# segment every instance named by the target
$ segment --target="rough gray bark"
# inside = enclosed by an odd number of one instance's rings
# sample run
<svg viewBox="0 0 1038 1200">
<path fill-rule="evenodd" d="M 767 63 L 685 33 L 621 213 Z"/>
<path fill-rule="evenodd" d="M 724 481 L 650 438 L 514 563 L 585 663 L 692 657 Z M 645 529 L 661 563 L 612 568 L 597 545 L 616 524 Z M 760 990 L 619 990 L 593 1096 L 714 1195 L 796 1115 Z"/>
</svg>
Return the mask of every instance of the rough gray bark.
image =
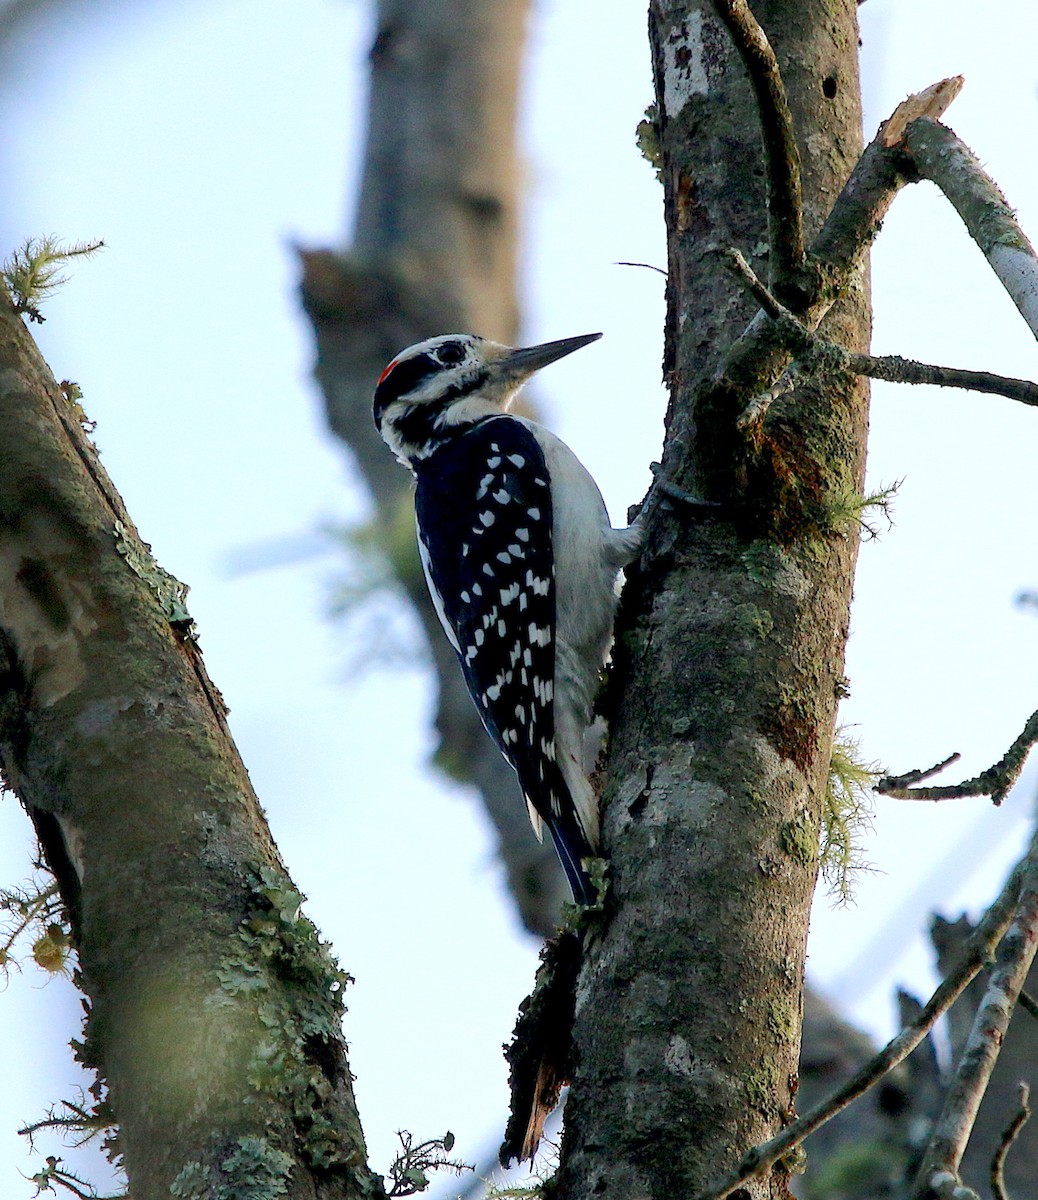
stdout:
<svg viewBox="0 0 1038 1200">
<path fill-rule="evenodd" d="M 711 4 L 658 0 L 649 7 L 669 248 L 665 374 L 671 388 L 666 465 L 679 483 L 723 505 L 715 518 L 697 521 L 678 511 L 662 522 L 625 593 L 610 693 L 614 709 L 604 825 L 612 888 L 606 920 L 589 945 L 578 991 L 574 1034 L 576 1071 L 568 1107 L 558 1191 L 563 1197 L 693 1196 L 749 1147 L 779 1129 L 794 1104 L 808 910 L 817 865 L 819 798 L 825 782 L 842 665 L 856 539 L 826 519 L 833 500 L 861 488 L 867 395 L 858 381 L 803 389 L 772 424 L 741 437 L 736 422 L 771 354 L 765 338 L 745 350 L 741 379 L 717 372 L 754 313 L 718 252 L 731 244 L 759 260 L 767 240 L 760 118 L 746 75 Z M 861 149 L 855 4 L 803 0 L 755 6 L 785 76 L 803 166 L 804 224 L 808 242 L 816 236 Z M 865 349 L 869 328 L 865 280 L 863 275 L 826 320 L 827 336 L 853 349 Z M 743 1199 L 785 1196 L 791 1163 L 741 1189 Z M 787 303 L 806 312 L 820 297 L 787 281 Z"/>
<path fill-rule="evenodd" d="M 444 332 L 472 332 L 514 344 L 518 322 L 515 294 L 516 238 L 519 205 L 515 123 L 527 4 L 524 0 L 380 0 L 371 59 L 371 83 L 363 181 L 352 245 L 347 253 L 303 252 L 303 300 L 317 335 L 317 377 L 325 397 L 329 423 L 354 456 L 375 503 L 380 527 L 391 531 L 413 525 L 409 479 L 387 453 L 372 424 L 372 384 L 395 353 L 420 339 Z M 522 920 L 533 933 L 552 933 L 566 888 L 552 849 L 534 840 L 514 776 L 484 732 L 427 595 L 411 535 L 405 553 L 390 553 L 391 563 L 426 632 L 440 690 L 436 725 L 442 742 L 436 759 L 449 774 L 476 786 L 498 834 L 498 846 Z"/>
<path fill-rule="evenodd" d="M 224 720 L 222 701 L 207 677 L 173 581 L 151 560 L 80 423 L 81 414 L 56 385 L 6 294 L 0 291 L 0 767 L 32 817 L 72 918 L 82 988 L 91 1002 L 82 1059 L 104 1076 L 134 1197 L 263 1194 L 308 1198 L 357 1197 L 379 1192 L 381 1184 L 367 1169 L 341 1027 L 343 978 L 304 919 Z"/>
</svg>

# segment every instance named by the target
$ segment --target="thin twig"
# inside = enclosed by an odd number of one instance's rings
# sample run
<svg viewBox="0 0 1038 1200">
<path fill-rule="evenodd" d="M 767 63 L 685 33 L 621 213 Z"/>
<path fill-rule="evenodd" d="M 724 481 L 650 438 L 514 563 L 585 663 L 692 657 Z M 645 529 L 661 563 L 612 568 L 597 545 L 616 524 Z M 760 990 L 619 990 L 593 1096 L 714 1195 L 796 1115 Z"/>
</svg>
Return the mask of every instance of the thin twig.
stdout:
<svg viewBox="0 0 1038 1200">
<path fill-rule="evenodd" d="M 983 1000 L 977 1010 L 973 1025 L 916 1178 L 914 1200 L 921 1200 L 929 1194 L 934 1178 L 949 1175 L 957 1178 L 960 1164 L 1006 1033 L 1016 1002 L 1038 948 L 1038 863 L 1034 861 L 1035 848 L 1032 844 L 1024 874 L 1023 888 L 1012 924 L 1001 941 Z"/>
<path fill-rule="evenodd" d="M 621 266 L 642 268 L 651 270 L 660 274 L 665 278 L 669 277 L 667 271 L 652 264 L 629 261 L 619 261 L 612 264 Z"/>
<path fill-rule="evenodd" d="M 769 275 L 772 286 L 782 291 L 803 268 L 805 257 L 800 160 L 788 100 L 775 53 L 763 29 L 744 0 L 715 0 L 716 9 L 727 28 L 748 72 L 755 93 L 761 124 L 768 177 Z"/>
<path fill-rule="evenodd" d="M 737 421 L 738 428 L 745 428 L 760 420 L 775 401 L 795 390 L 804 374 L 799 363 L 792 363 L 782 374 L 772 387 L 752 398 Z"/>
<path fill-rule="evenodd" d="M 1026 990 L 1022 990 L 1017 1003 L 1033 1018 L 1038 1019 L 1038 1003 Z"/>
<path fill-rule="evenodd" d="M 1003 1133 L 1000 1143 L 992 1159 L 990 1177 L 993 1200 L 1009 1200 L 1004 1178 L 1004 1165 L 1007 1154 L 1023 1127 L 1029 1119 L 1031 1114 L 1029 1102 L 1030 1089 L 1027 1083 L 1021 1082 L 1019 1086 L 1020 1096 L 1020 1107 Z"/>
<path fill-rule="evenodd" d="M 748 1152 L 734 1170 L 712 1183 L 696 1200 L 721 1200 L 741 1184 L 766 1170 L 896 1067 L 925 1037 L 936 1021 L 965 989 L 991 956 L 1013 918 L 1016 910 L 1025 866 L 1026 857 L 1014 869 L 1002 890 L 965 944 L 963 958 L 954 971 L 946 977 L 916 1018 L 850 1079 L 817 1106 L 791 1123 L 774 1138 Z"/>
<path fill-rule="evenodd" d="M 1000 804 L 1017 780 L 1032 747 L 1038 740 L 1038 710 L 1028 720 L 1023 729 L 1000 760 L 973 778 L 956 785 L 925 787 L 907 786 L 914 779 L 924 778 L 937 772 L 955 760 L 959 755 L 952 756 L 945 762 L 922 775 L 917 772 L 910 772 L 904 776 L 884 777 L 877 782 L 875 791 L 893 798 L 905 800 L 941 800 L 989 795 L 996 805 Z"/>
<path fill-rule="evenodd" d="M 931 778 L 959 760 L 962 755 L 958 752 L 954 752 L 942 761 L 929 768 L 923 769 L 914 769 L 896 777 L 887 777 L 881 782 L 893 784 L 898 787 L 905 788 L 916 785 L 926 779 Z"/>
</svg>

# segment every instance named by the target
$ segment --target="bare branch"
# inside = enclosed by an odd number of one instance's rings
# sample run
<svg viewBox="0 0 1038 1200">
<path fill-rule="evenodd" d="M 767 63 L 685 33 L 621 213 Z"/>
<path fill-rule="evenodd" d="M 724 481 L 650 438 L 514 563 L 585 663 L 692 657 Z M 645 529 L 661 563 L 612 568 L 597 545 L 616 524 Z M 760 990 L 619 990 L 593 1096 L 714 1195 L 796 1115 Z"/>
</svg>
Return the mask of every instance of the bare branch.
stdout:
<svg viewBox="0 0 1038 1200">
<path fill-rule="evenodd" d="M 745 0 L 715 0 L 717 11 L 728 29 L 749 75 L 755 94 L 761 122 L 765 157 L 768 174 L 769 275 L 772 286 L 781 291 L 792 283 L 803 267 L 805 259 L 800 162 L 788 100 L 775 53 L 766 35 Z"/>
<path fill-rule="evenodd" d="M 902 776 L 888 776 L 877 781 L 876 790 L 881 794 L 904 800 L 940 800 L 989 795 L 996 805 L 1000 804 L 1018 778 L 1031 749 L 1038 740 L 1038 710 L 1028 720 L 1023 729 L 1000 760 L 973 778 L 959 784 L 929 787 L 909 786 L 914 781 L 931 776 L 958 759 L 958 755 L 951 756 L 944 762 L 924 773 L 914 771 Z"/>
<path fill-rule="evenodd" d="M 1020 1107 L 1005 1130 L 999 1146 L 992 1160 L 990 1180 L 994 1200 L 1009 1200 L 1004 1178 L 1004 1163 L 1009 1150 L 1023 1127 L 1031 1116 L 1029 1101 L 1030 1091 L 1028 1084 L 1020 1082 Z M 1021 992 L 1020 998 L 1023 999 L 1025 993 Z"/>
<path fill-rule="evenodd" d="M 732 1171 L 719 1179 L 698 1196 L 695 1200 L 721 1200 L 745 1181 L 764 1172 L 812 1133 L 872 1087 L 908 1056 L 925 1037 L 936 1021 L 959 996 L 989 959 L 1009 926 L 1016 912 L 1025 866 L 1038 850 L 1033 842 L 1028 856 L 1015 867 L 1003 889 L 965 944 L 963 957 L 955 970 L 946 977 L 916 1018 L 853 1076 L 824 1101 L 789 1125 L 774 1138 L 750 1151 Z"/>
<path fill-rule="evenodd" d="M 929 1195 L 935 1179 L 948 1175 L 957 1179 L 960 1164 L 1017 1000 L 1038 947 L 1038 870 L 1033 846 L 1025 871 L 1023 888 L 1013 922 L 998 947 L 996 961 L 984 998 L 979 1007 L 968 1039 L 916 1179 L 914 1198 L 922 1200 Z"/>
<path fill-rule="evenodd" d="M 956 210 L 1036 338 L 1038 334 L 1038 256 L 1002 193 L 967 146 L 947 127 L 927 116 L 912 122 L 905 131 L 905 145 L 921 177 L 929 179 L 939 187 Z"/>
<path fill-rule="evenodd" d="M 1038 406 L 1038 385 L 1030 381 L 986 372 L 961 369 L 923 363 L 898 356 L 873 356 L 847 353 L 846 358 L 847 369 L 870 378 L 899 383 L 932 385 L 965 389 L 984 393 L 1001 395 L 1031 406 Z"/>
</svg>

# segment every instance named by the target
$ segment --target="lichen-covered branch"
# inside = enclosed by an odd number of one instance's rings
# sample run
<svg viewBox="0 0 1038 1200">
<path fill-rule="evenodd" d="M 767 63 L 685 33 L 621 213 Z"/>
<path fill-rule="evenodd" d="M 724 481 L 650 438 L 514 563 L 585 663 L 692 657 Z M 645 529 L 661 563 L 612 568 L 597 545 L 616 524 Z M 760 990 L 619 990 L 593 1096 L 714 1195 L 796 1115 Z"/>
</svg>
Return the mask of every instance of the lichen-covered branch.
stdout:
<svg viewBox="0 0 1038 1200">
<path fill-rule="evenodd" d="M 1034 335 L 1038 339 L 1038 256 L 1002 193 L 971 151 L 952 130 L 928 116 L 914 121 L 906 131 L 905 145 L 920 176 L 929 179 L 939 187 L 954 207 Z"/>
<path fill-rule="evenodd" d="M 287 1194 L 287 1179 L 313 1200 L 369 1196 L 378 1185 L 367 1168 L 341 1025 L 345 979 L 299 909 L 302 898 L 289 881 L 230 735 L 219 694 L 208 679 L 178 587 L 152 560 L 80 423 L 81 413 L 53 379 L 6 294 L 0 291 L 0 636 L 0 761 L 5 779 L 31 815 L 71 920 L 81 982 L 91 1004 L 80 1058 L 104 1078 L 134 1196 L 246 1194 L 262 1177 L 272 1195 Z"/>
<path fill-rule="evenodd" d="M 627 574 L 609 687 L 610 742 L 603 824 L 611 882 L 600 927 L 587 943 L 576 994 L 572 1080 L 556 1190 L 562 1197 L 693 1196 L 741 1150 L 770 1137 L 788 1118 L 799 1048 L 804 934 L 818 860 L 820 811 L 827 777 L 855 542 L 822 527 L 834 495 L 861 488 L 866 417 L 865 388 L 841 378 L 832 391 L 798 394 L 787 427 L 756 445 L 735 426 L 744 403 L 776 379 L 790 358 L 772 324 L 734 283 L 715 246 L 753 247 L 755 267 L 767 261 L 769 217 L 759 109 L 750 81 L 712 1 L 656 0 L 649 6 L 657 123 L 668 238 L 665 374 L 671 392 L 663 468 L 669 482 L 719 506 L 692 520 L 680 504 L 659 511 L 638 569 Z M 860 153 L 855 7 L 851 0 L 754 3 L 781 68 L 801 156 L 805 238 L 816 236 Z M 811 321 L 828 314 L 827 336 L 858 351 L 867 345 L 868 315 L 864 280 L 836 305 L 836 290 L 806 302 Z M 754 1200 L 786 1196 L 791 1164 L 782 1162 L 758 1184 Z M 840 81 L 830 103 L 818 104 L 819 89 L 831 73 Z"/>
<path fill-rule="evenodd" d="M 999 761 L 976 776 L 959 784 L 920 787 L 916 786 L 922 779 L 930 777 L 952 764 L 959 756 L 953 755 L 934 767 L 924 771 L 915 770 L 900 776 L 885 776 L 877 782 L 876 791 L 896 799 L 932 801 L 990 795 L 996 805 L 1001 804 L 1019 777 L 1030 751 L 1038 740 L 1038 710 L 1030 718 Z"/>
<path fill-rule="evenodd" d="M 849 355 L 844 360 L 846 369 L 873 379 L 898 383 L 919 384 L 970 390 L 982 393 L 998 395 L 1032 406 L 1038 406 L 1038 384 L 1028 380 L 1002 376 L 991 372 L 962 369 L 924 363 L 898 356 Z"/>
</svg>

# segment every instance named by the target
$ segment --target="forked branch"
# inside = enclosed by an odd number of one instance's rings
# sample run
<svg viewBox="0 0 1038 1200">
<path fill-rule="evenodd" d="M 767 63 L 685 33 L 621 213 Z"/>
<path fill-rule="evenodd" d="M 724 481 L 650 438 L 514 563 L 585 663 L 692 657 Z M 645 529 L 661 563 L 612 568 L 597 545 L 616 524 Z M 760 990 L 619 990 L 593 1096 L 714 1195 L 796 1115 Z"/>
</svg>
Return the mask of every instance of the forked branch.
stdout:
<svg viewBox="0 0 1038 1200">
<path fill-rule="evenodd" d="M 959 784 L 938 786 L 914 786 L 925 778 L 929 778 L 957 760 L 957 754 L 925 771 L 915 770 L 900 776 L 887 776 L 878 781 L 876 789 L 879 793 L 896 799 L 933 801 L 990 795 L 996 805 L 1000 804 L 1018 779 L 1030 751 L 1038 740 L 1038 710 L 1027 721 L 1023 729 L 1000 760 L 976 776 Z"/>
<path fill-rule="evenodd" d="M 763 418 L 772 403 L 795 387 L 799 379 L 846 372 L 891 382 L 960 388 L 1004 396 L 1038 408 L 1038 383 L 988 372 L 967 370 L 923 363 L 898 356 L 879 357 L 854 353 L 816 334 L 787 308 L 757 276 L 746 259 L 738 250 L 729 248 L 727 254 L 733 268 L 764 311 L 776 324 L 795 360 L 774 385 L 751 400 L 739 418 L 738 424 L 743 428 Z"/>
</svg>

